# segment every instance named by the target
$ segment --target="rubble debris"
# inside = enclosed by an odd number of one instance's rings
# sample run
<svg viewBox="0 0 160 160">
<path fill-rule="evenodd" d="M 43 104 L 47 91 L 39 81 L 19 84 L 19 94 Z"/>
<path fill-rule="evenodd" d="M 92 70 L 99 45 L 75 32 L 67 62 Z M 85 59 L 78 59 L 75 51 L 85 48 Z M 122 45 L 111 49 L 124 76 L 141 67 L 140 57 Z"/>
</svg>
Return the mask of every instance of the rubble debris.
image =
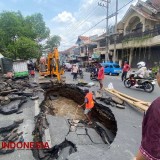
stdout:
<svg viewBox="0 0 160 160">
<path fill-rule="evenodd" d="M 4 97 L 0 96 L 0 105 L 6 105 L 10 103 L 10 101 L 9 97 L 4 96 L 6 97 Z"/>
<path fill-rule="evenodd" d="M 39 99 L 39 96 L 33 96 L 32 95 L 31 100 L 35 100 Z"/>
<path fill-rule="evenodd" d="M 121 105 L 125 102 L 124 101 L 117 97 L 112 97 L 112 101 Z"/>
<path fill-rule="evenodd" d="M 17 122 L 5 121 L 1 122 L 0 123 L 0 133 L 7 132 L 8 132 L 14 129 L 15 127 L 16 129 L 19 125 Z"/>
<path fill-rule="evenodd" d="M 103 95 L 98 92 L 95 92 L 95 97 L 96 99 L 100 99 L 102 96 Z"/>
<path fill-rule="evenodd" d="M 49 98 L 50 100 L 54 100 L 58 99 L 58 95 L 50 95 Z"/>
<path fill-rule="evenodd" d="M 121 109 L 125 109 L 125 106 L 123 105 L 117 104 L 116 107 Z"/>
<path fill-rule="evenodd" d="M 16 114 L 20 114 L 23 113 L 23 110 L 18 110 L 20 111 L 16 112 Z"/>
<path fill-rule="evenodd" d="M 11 153 L 15 151 L 15 149 L 1 149 L 0 151 L 0 155 L 7 154 Z"/>
<path fill-rule="evenodd" d="M 5 96 L 11 93 L 19 91 L 17 89 L 13 89 L 11 90 L 2 91 L 1 90 L 0 95 Z"/>
<path fill-rule="evenodd" d="M 10 101 L 12 102 L 7 105 L 3 105 L 5 106 L 0 107 L 0 113 L 6 115 L 16 113 L 22 105 L 22 104 L 27 102 L 27 100 L 25 99 L 21 100 Z"/>
<path fill-rule="evenodd" d="M 93 119 L 93 125 L 88 126 L 85 120 L 84 114 L 82 108 L 79 108 L 78 114 L 82 114 L 84 116 L 78 117 L 79 116 L 74 116 L 77 109 L 77 104 L 81 104 L 84 100 L 85 93 L 79 88 L 75 85 L 65 85 L 67 84 L 59 85 L 57 84 L 46 92 L 46 96 L 44 102 L 40 105 L 41 113 L 35 117 L 35 123 L 36 121 L 35 129 L 33 132 L 34 137 L 34 141 L 41 141 L 46 139 L 45 136 L 46 132 L 45 129 L 49 127 L 50 135 L 51 140 L 46 140 L 51 143 L 52 148 L 47 150 L 39 151 L 40 150 L 33 151 L 34 156 L 38 158 L 43 160 L 48 159 L 67 159 L 68 156 L 77 151 L 75 146 L 82 145 L 104 145 L 111 144 L 116 135 L 117 130 L 117 126 L 115 118 L 111 110 L 107 107 L 101 104 L 96 102 L 94 107 L 91 112 Z M 106 96 L 103 100 L 107 100 Z"/>
<path fill-rule="evenodd" d="M 26 99 L 26 97 L 24 96 L 19 96 L 16 94 L 12 93 L 6 96 L 12 101 L 15 100 L 19 100 Z"/>
<path fill-rule="evenodd" d="M 24 119 L 21 119 L 13 121 L 17 124 L 19 124 L 23 123 Z"/>
</svg>

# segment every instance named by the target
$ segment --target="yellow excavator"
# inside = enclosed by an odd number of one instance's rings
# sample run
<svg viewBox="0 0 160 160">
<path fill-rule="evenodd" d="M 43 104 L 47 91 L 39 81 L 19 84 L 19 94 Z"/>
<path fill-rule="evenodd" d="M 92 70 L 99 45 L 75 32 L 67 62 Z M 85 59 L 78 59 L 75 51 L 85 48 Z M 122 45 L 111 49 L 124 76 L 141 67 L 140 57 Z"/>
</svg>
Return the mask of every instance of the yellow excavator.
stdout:
<svg viewBox="0 0 160 160">
<path fill-rule="evenodd" d="M 40 61 L 39 72 L 40 76 L 52 76 L 50 77 L 56 76 L 59 82 L 61 81 L 61 75 L 65 74 L 64 73 L 64 69 L 60 67 L 59 55 L 58 50 L 57 48 L 54 48 L 53 52 L 48 53 L 47 59 L 45 60 Z"/>
</svg>

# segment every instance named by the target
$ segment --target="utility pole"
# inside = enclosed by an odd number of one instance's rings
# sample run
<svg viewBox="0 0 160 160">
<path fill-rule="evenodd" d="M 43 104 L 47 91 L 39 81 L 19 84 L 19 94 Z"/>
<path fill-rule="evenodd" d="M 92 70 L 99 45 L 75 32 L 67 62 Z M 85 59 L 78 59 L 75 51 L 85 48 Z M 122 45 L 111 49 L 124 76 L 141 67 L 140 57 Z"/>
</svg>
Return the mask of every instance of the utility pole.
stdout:
<svg viewBox="0 0 160 160">
<path fill-rule="evenodd" d="M 114 44 L 114 49 L 113 60 L 115 63 L 116 59 L 116 45 L 117 41 L 116 43 L 117 37 L 117 24 L 118 10 L 118 0 L 116 0 L 116 6 L 115 19 L 115 31 Z"/>
<path fill-rule="evenodd" d="M 105 61 L 109 60 L 108 59 L 109 51 L 109 38 L 108 27 L 109 13 L 109 2 L 110 4 L 111 0 L 100 0 L 103 2 L 98 2 L 98 5 L 102 7 L 105 7 L 106 9 L 106 46 Z"/>
</svg>

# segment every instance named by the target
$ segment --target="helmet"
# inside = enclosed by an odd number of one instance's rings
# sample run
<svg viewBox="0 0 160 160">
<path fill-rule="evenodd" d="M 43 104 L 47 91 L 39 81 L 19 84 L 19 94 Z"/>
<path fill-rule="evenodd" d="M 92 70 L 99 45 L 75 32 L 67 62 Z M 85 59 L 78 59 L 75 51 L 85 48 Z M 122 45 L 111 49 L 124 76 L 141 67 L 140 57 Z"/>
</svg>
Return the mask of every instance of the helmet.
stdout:
<svg viewBox="0 0 160 160">
<path fill-rule="evenodd" d="M 85 94 L 89 93 L 89 89 L 88 88 L 84 88 L 83 91 Z"/>
<path fill-rule="evenodd" d="M 138 68 L 146 67 L 145 66 L 145 62 L 141 61 L 142 62 L 137 63 Z"/>
</svg>

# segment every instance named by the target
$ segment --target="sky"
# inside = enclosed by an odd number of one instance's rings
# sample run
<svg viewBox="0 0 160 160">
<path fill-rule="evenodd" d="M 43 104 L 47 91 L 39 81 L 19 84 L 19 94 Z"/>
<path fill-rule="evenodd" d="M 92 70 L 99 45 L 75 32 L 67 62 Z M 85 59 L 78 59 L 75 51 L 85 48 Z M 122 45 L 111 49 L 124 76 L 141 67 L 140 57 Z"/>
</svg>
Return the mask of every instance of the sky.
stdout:
<svg viewBox="0 0 160 160">
<path fill-rule="evenodd" d="M 96 24 L 106 17 L 106 11 L 105 7 L 98 6 L 98 2 L 105 3 L 101 0 L 0 0 L 0 12 L 5 11 L 19 11 L 25 16 L 31 15 L 35 13 L 41 13 L 45 22 L 47 27 L 51 30 L 51 35 L 58 35 L 62 38 L 61 44 L 59 48 L 61 50 L 65 50 L 75 45 L 77 38 L 81 35 L 86 36 L 90 36 L 98 34 L 99 35 L 105 33 L 106 21 L 103 21 L 97 25 Z M 131 4 L 135 5 L 138 0 L 133 0 L 131 3 L 119 11 L 118 16 L 118 21 L 120 21 Z M 115 11 L 115 0 L 110 0 L 109 9 L 109 14 L 114 13 Z M 118 8 L 122 8 L 126 4 L 132 0 L 119 0 Z M 113 25 L 115 20 L 114 16 L 113 18 L 109 19 L 109 25 Z"/>
</svg>

